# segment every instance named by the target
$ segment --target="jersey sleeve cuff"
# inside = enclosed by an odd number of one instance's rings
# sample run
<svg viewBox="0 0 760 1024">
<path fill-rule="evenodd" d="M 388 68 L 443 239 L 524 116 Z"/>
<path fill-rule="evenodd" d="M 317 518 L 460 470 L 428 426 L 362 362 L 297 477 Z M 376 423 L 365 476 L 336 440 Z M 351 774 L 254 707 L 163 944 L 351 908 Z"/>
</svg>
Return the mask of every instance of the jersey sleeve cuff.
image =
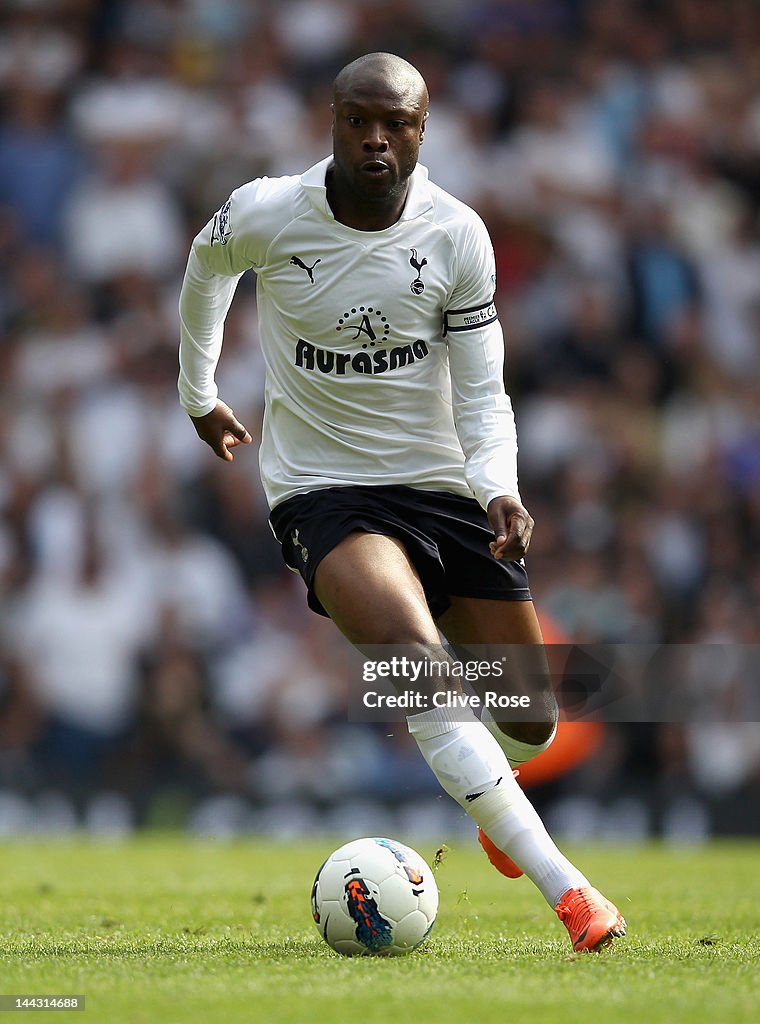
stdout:
<svg viewBox="0 0 760 1024">
<path fill-rule="evenodd" d="M 523 504 L 518 489 L 514 486 L 506 485 L 498 488 L 490 487 L 488 489 L 478 488 L 473 488 L 476 499 L 487 512 L 488 506 L 493 499 L 499 497 L 509 497 L 514 499 Z"/>
<path fill-rule="evenodd" d="M 202 405 L 198 406 L 187 403 L 181 400 L 180 404 L 186 413 L 193 418 L 198 418 L 206 415 L 213 411 L 217 403 L 217 398 L 215 397 Z"/>
</svg>

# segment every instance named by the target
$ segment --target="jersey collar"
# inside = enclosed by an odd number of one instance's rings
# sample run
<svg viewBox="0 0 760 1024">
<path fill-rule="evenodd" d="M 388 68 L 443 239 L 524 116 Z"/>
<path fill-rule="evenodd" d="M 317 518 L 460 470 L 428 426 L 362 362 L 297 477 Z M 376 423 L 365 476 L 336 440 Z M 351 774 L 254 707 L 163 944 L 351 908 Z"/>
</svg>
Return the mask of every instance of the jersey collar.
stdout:
<svg viewBox="0 0 760 1024">
<path fill-rule="evenodd" d="M 418 163 L 412 174 L 406 202 L 398 221 L 414 220 L 434 207 L 430 188 L 427 167 Z M 331 155 L 311 167 L 300 176 L 300 182 L 307 196 L 314 207 L 330 219 L 335 220 L 327 201 L 326 180 L 326 173 L 333 160 Z"/>
</svg>

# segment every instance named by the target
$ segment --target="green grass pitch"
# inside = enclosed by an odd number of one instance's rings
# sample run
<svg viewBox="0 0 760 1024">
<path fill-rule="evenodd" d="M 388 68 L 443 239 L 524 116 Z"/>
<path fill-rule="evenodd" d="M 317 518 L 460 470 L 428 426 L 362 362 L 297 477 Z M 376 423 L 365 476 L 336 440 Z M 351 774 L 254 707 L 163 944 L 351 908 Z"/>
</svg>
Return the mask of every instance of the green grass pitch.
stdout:
<svg viewBox="0 0 760 1024">
<path fill-rule="evenodd" d="M 85 1013 L 56 1011 L 52 1020 L 96 1024 L 168 1024 L 192 1022 L 406 1022 L 473 1021 L 483 1024 L 604 1021 L 733 1024 L 759 1020 L 760 934 L 760 843 L 716 843 L 693 851 L 655 846 L 571 849 L 570 854 L 619 905 L 629 921 L 629 936 L 602 956 L 572 955 L 564 930 L 526 878 L 511 882 L 494 873 L 472 839 L 452 846 L 436 873 L 442 899 L 437 924 L 425 949 L 401 959 L 343 959 L 326 947 L 310 921 L 309 896 L 315 870 L 327 854 L 351 836 L 283 845 L 255 839 L 227 844 L 169 836 L 147 836 L 119 846 L 80 841 L 41 843 L 11 842 L 0 846 L 0 993 L 85 993 Z M 432 861 L 435 844 L 400 836 Z M 0 1014 L 0 1024 L 20 1017 L 20 1013 Z"/>
</svg>

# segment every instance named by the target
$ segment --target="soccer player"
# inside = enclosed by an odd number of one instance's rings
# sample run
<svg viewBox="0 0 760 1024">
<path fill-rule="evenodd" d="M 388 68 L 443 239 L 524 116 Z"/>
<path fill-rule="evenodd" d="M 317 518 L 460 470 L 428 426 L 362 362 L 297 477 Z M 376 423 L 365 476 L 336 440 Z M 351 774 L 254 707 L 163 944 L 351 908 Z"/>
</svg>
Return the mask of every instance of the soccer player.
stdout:
<svg viewBox="0 0 760 1024">
<path fill-rule="evenodd" d="M 339 73 L 334 83 L 333 154 L 299 176 L 257 179 L 238 188 L 194 240 L 181 292 L 180 397 L 199 435 L 221 459 L 232 460 L 234 447 L 252 442 L 247 429 L 218 397 L 214 379 L 226 314 L 242 273 L 255 269 L 261 343 L 266 366 L 266 403 L 259 463 L 274 530 L 288 565 L 302 572 L 311 609 L 329 616 L 353 645 L 403 645 L 425 659 L 442 656 L 438 627 L 451 644 L 542 644 L 523 561 L 534 525 L 517 491 L 515 418 L 503 384 L 503 338 L 494 304 L 495 264 L 486 227 L 473 211 L 430 182 L 418 159 L 428 113 L 427 85 L 413 65 L 392 54 L 374 53 L 356 59 Z M 485 709 L 481 718 L 436 707 L 408 716 L 408 728 L 442 786 L 478 824 L 481 843 L 496 867 L 509 876 L 528 875 L 566 926 L 575 950 L 598 950 L 626 932 L 622 915 L 557 848 L 513 776 L 513 768 L 546 748 L 554 736 L 556 712 L 547 673 L 544 721 L 497 723 Z"/>
</svg>

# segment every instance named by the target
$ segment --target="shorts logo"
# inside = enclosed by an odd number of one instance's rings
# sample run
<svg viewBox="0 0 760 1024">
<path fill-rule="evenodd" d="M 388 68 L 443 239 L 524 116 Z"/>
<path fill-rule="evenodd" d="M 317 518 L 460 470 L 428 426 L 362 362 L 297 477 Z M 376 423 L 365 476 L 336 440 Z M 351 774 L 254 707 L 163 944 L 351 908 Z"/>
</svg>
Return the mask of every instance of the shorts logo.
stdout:
<svg viewBox="0 0 760 1024">
<path fill-rule="evenodd" d="M 410 251 L 412 255 L 409 261 L 410 265 L 416 270 L 417 276 L 410 285 L 411 292 L 416 295 L 421 295 L 424 291 L 425 285 L 421 278 L 421 271 L 428 263 L 427 258 L 423 257 L 421 261 L 418 260 L 418 254 L 416 248 L 411 248 Z"/>
<path fill-rule="evenodd" d="M 228 199 L 215 216 L 213 222 L 210 243 L 212 247 L 216 243 L 225 245 L 232 233 L 232 229 L 230 219 L 231 199 Z"/>
<path fill-rule="evenodd" d="M 292 530 L 291 538 L 293 546 L 299 550 L 303 562 L 306 563 L 309 555 L 308 549 L 302 544 L 299 535 L 299 529 Z"/>
</svg>

